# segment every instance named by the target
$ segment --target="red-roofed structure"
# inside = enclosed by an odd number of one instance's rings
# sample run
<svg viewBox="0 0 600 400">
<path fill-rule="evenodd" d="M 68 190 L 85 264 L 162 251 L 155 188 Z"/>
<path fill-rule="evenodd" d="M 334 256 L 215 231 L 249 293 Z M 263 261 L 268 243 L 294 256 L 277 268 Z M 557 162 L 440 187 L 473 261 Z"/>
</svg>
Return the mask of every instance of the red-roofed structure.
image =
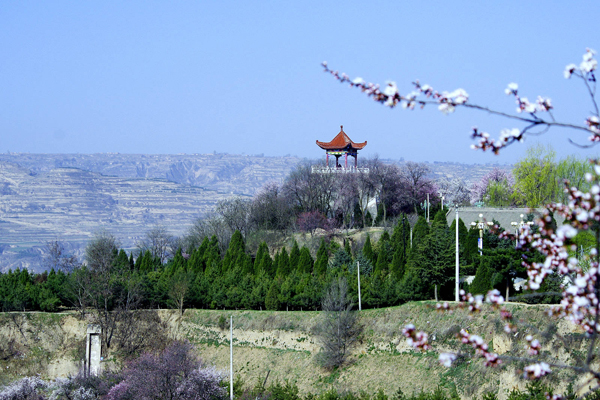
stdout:
<svg viewBox="0 0 600 400">
<path fill-rule="evenodd" d="M 362 149 L 367 145 L 367 141 L 360 143 L 354 143 L 343 130 L 343 124 L 339 133 L 329 142 L 322 142 L 317 140 L 316 143 L 322 149 L 326 150 L 326 166 L 329 170 L 329 155 L 335 156 L 335 168 L 348 170 L 348 156 L 351 156 L 355 158 L 354 169 L 358 168 L 357 160 L 358 150 Z M 341 156 L 345 156 L 344 168 L 339 163 L 339 159 Z"/>
</svg>

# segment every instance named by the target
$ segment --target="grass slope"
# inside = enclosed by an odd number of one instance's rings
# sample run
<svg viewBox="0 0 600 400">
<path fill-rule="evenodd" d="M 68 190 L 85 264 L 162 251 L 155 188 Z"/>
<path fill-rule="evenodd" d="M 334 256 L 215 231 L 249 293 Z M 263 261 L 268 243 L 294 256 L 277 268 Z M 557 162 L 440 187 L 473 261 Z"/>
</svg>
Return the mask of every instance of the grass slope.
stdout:
<svg viewBox="0 0 600 400">
<path fill-rule="evenodd" d="M 161 311 L 160 316 L 168 324 L 170 336 L 175 339 L 186 339 L 194 343 L 203 359 L 223 370 L 229 370 L 229 316 L 233 314 L 234 348 L 234 371 L 249 387 L 268 377 L 269 382 L 287 380 L 297 384 L 301 391 L 315 393 L 332 388 L 342 391 L 373 393 L 381 388 L 390 396 L 400 388 L 404 393 L 434 390 L 439 385 L 448 388 L 455 387 L 463 399 L 491 391 L 498 392 L 501 399 L 513 388 L 525 389 L 525 382 L 520 378 L 522 365 L 509 364 L 495 369 L 484 368 L 480 359 L 463 358 L 451 369 L 438 365 L 436 352 L 419 353 L 410 349 L 401 333 L 402 327 L 409 323 L 427 331 L 435 350 L 442 351 L 459 346 L 455 334 L 462 328 L 478 334 L 498 353 L 508 355 L 523 354 L 523 343 L 517 340 L 531 333 L 542 342 L 544 352 L 566 363 L 581 351 L 581 336 L 564 321 L 551 321 L 542 307 L 517 304 L 508 306 L 523 324 L 518 333 L 505 334 L 495 311 L 486 309 L 471 319 L 464 311 L 440 313 L 435 310 L 433 302 L 412 302 L 396 307 L 361 311 L 361 319 L 364 329 L 357 347 L 353 349 L 350 363 L 334 371 L 324 371 L 316 365 L 313 359 L 319 348 L 311 331 L 319 316 L 319 312 L 293 312 L 186 310 L 182 317 L 170 310 Z M 0 366 L 4 380 L 37 373 L 48 378 L 74 373 L 82 356 L 86 322 L 77 319 L 77 314 L 0 313 Z M 569 340 L 575 349 L 567 353 L 549 338 L 557 331 Z M 575 378 L 563 372 L 563 381 Z"/>
</svg>

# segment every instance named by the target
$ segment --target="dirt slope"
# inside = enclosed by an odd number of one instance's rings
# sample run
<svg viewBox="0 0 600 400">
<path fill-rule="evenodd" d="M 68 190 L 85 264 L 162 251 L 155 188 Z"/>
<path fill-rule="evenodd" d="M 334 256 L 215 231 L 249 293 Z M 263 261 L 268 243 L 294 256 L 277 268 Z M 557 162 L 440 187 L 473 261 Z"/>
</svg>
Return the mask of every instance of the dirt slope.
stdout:
<svg viewBox="0 0 600 400">
<path fill-rule="evenodd" d="M 575 353 L 581 349 L 580 337 L 573 327 L 563 321 L 551 321 L 543 312 L 542 306 L 511 305 L 512 312 L 526 324 L 518 332 L 506 335 L 493 310 L 486 310 L 472 319 L 462 310 L 450 314 L 436 312 L 432 303 L 407 303 L 399 307 L 361 311 L 361 319 L 364 329 L 357 347 L 353 349 L 350 364 L 332 372 L 324 371 L 315 364 L 314 357 L 320 348 L 311 331 L 319 316 L 319 312 L 294 312 L 187 310 L 181 318 L 171 310 L 160 310 L 160 318 L 168 324 L 170 337 L 174 339 L 186 339 L 194 343 L 203 359 L 225 371 L 229 370 L 229 316 L 233 314 L 234 356 L 234 372 L 242 377 L 246 385 L 252 386 L 269 375 L 268 382 L 288 380 L 297 384 L 302 392 L 318 392 L 334 387 L 339 390 L 364 391 L 372 393 L 381 387 L 389 396 L 399 389 L 406 393 L 423 390 L 429 391 L 440 385 L 450 388 L 454 385 L 463 399 L 492 390 L 503 400 L 511 389 L 526 387 L 519 370 L 522 366 L 512 364 L 495 369 L 484 368 L 480 360 L 466 358 L 450 369 L 439 366 L 435 352 L 416 353 L 407 346 L 401 332 L 403 326 L 412 323 L 428 331 L 434 348 L 441 351 L 458 346 L 454 334 L 462 327 L 478 334 L 500 354 L 515 355 L 522 351 L 523 345 L 518 339 L 532 333 L 544 343 L 544 351 L 567 363 L 575 354 L 566 352 L 551 341 L 544 342 L 546 336 L 557 330 L 572 342 Z M 76 373 L 84 354 L 84 341 L 87 322 L 72 313 L 53 314 L 37 313 L 0 313 L 0 366 L 5 380 L 15 377 L 39 373 L 48 379 Z M 107 367 L 118 365 L 118 359 L 114 364 L 106 363 Z M 563 378 L 572 379 L 563 372 Z M 537 332 L 538 328 L 548 332 Z"/>
</svg>

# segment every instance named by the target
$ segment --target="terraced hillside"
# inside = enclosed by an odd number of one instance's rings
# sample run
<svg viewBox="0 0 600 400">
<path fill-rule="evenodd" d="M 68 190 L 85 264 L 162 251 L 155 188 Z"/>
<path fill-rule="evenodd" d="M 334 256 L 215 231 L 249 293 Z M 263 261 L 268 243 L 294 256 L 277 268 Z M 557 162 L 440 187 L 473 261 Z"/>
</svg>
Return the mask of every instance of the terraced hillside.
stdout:
<svg viewBox="0 0 600 400">
<path fill-rule="evenodd" d="M 168 226 L 173 234 L 183 234 L 195 219 L 209 211 L 223 195 L 211 190 L 155 179 L 137 179 L 103 176 L 97 173 L 71 168 L 58 168 L 34 175 L 24 168 L 6 163 L 0 163 L 0 270 L 5 271 L 17 267 L 40 270 L 40 255 L 47 241 L 58 239 L 76 248 L 81 247 L 101 228 L 106 228 L 118 237 L 123 247 L 133 248 L 136 242 L 152 226 L 159 223 Z"/>
</svg>

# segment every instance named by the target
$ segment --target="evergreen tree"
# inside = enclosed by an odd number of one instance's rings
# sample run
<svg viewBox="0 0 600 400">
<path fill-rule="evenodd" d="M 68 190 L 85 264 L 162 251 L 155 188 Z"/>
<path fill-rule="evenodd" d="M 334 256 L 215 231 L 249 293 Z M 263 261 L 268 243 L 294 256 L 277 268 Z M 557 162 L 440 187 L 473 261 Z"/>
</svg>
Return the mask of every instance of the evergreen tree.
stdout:
<svg viewBox="0 0 600 400">
<path fill-rule="evenodd" d="M 316 259 L 314 266 L 314 271 L 316 275 L 320 276 L 324 276 L 327 270 L 328 262 L 329 256 L 328 258 L 328 253 L 327 246 L 324 240 L 321 240 L 320 246 L 317 252 Z"/>
<path fill-rule="evenodd" d="M 280 309 L 279 294 L 279 283 L 275 280 L 273 280 L 266 297 L 265 302 L 266 309 L 269 310 L 276 311 Z"/>
<path fill-rule="evenodd" d="M 188 270 L 196 274 L 203 272 L 205 268 L 202 251 L 199 248 L 192 251 L 188 260 L 187 264 Z"/>
<path fill-rule="evenodd" d="M 412 271 L 410 278 L 415 285 L 415 280 L 419 279 L 423 282 L 416 285 L 424 290 L 427 286 L 426 283 L 434 286 L 437 301 L 438 289 L 453 277 L 454 253 L 448 227 L 445 218 L 437 217 L 433 222 L 430 233 L 420 240 L 415 249 L 413 241 L 413 250 L 410 257 L 408 269 Z M 441 214 L 443 216 L 443 212 L 439 212 L 436 216 Z M 426 296 L 426 293 L 421 293 L 421 296 Z"/>
<path fill-rule="evenodd" d="M 459 230 L 459 252 L 460 264 L 463 265 L 467 263 L 467 256 L 466 258 L 467 253 L 466 248 L 467 250 L 467 241 L 468 231 L 463 221 L 459 217 L 459 222 L 458 226 Z M 450 234 L 453 235 L 453 245 L 456 246 L 456 219 L 454 219 L 450 227 Z"/>
<path fill-rule="evenodd" d="M 367 237 L 363 246 L 362 253 L 373 265 L 375 265 L 377 261 L 377 256 L 374 252 L 372 246 L 370 236 L 371 235 L 367 234 Z"/>
<path fill-rule="evenodd" d="M 429 233 L 429 226 L 426 221 L 425 217 L 419 216 L 418 220 L 413 229 L 412 240 L 412 249 L 416 249 L 417 247 L 424 239 Z"/>
<path fill-rule="evenodd" d="M 312 274 L 313 270 L 314 261 L 310 253 L 310 250 L 304 245 L 300 251 L 300 255 L 298 263 L 298 271 L 305 273 Z"/>
<path fill-rule="evenodd" d="M 352 263 L 352 259 L 344 249 L 340 248 L 334 254 L 332 259 L 329 264 L 330 271 L 340 271 L 348 269 Z"/>
<path fill-rule="evenodd" d="M 289 259 L 290 271 L 295 271 L 298 269 L 298 265 L 300 256 L 300 250 L 297 242 L 294 240 L 292 248 L 290 252 Z"/>
<path fill-rule="evenodd" d="M 360 207 L 358 202 L 355 203 L 353 215 L 354 227 L 360 229 L 364 228 L 362 215 L 362 211 Z"/>
<path fill-rule="evenodd" d="M 375 270 L 376 273 L 380 273 L 384 275 L 387 274 L 388 267 L 387 258 L 387 254 L 383 251 L 379 251 L 377 258 Z"/>
<path fill-rule="evenodd" d="M 222 268 L 225 273 L 234 267 L 236 263 L 240 258 L 240 255 L 245 254 L 245 246 L 243 238 L 239 230 L 236 230 L 232 235 L 228 248 L 223 259 Z"/>
<path fill-rule="evenodd" d="M 465 257 L 468 264 L 479 264 L 479 251 L 478 247 L 479 231 L 476 226 L 472 226 L 468 231 L 467 236 L 465 242 L 466 242 L 465 247 Z"/>
<path fill-rule="evenodd" d="M 345 239 L 344 242 L 344 248 L 348 255 L 352 258 L 352 253 L 350 245 L 350 241 L 347 239 Z"/>
<path fill-rule="evenodd" d="M 285 247 L 283 247 L 280 252 L 279 255 L 277 262 L 277 270 L 276 275 L 281 277 L 285 277 L 289 275 L 290 271 L 290 260 L 287 251 Z"/>
<path fill-rule="evenodd" d="M 146 274 L 154 270 L 154 261 L 151 253 L 150 250 L 146 250 L 146 251 L 143 256 L 138 258 L 139 260 L 141 257 L 140 267 L 139 265 L 139 270 L 141 273 Z"/>
</svg>

